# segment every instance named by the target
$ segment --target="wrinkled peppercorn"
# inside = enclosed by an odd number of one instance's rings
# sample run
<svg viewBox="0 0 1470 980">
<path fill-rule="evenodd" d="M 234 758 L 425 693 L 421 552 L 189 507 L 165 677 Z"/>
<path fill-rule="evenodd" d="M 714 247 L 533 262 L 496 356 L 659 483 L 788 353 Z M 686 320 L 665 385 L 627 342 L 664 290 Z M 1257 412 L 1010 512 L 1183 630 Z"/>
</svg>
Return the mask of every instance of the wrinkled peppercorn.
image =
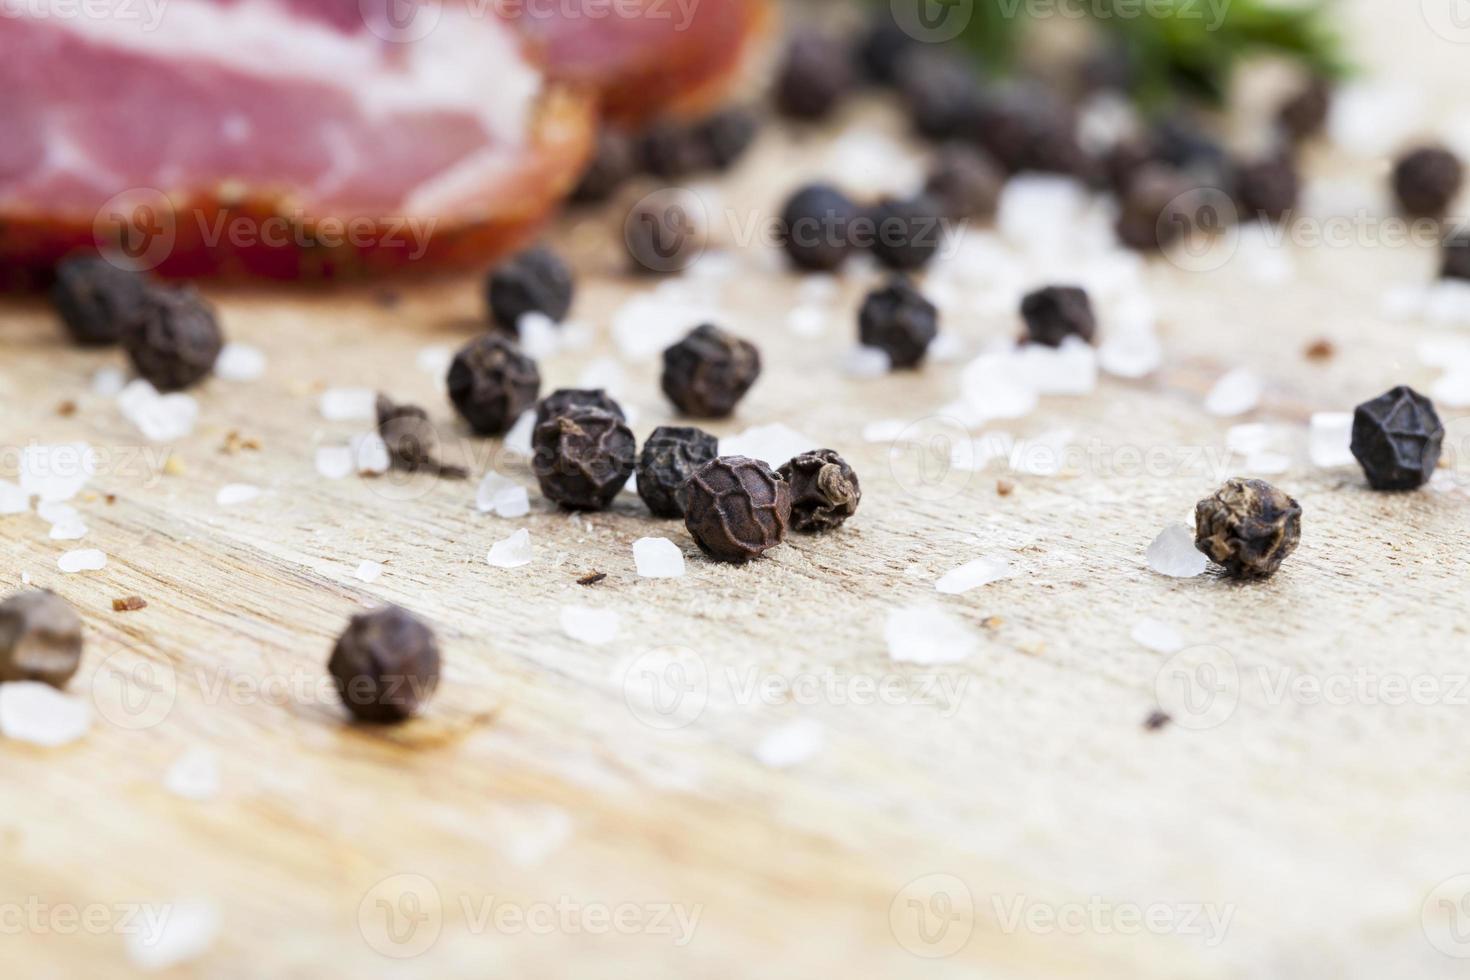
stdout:
<svg viewBox="0 0 1470 980">
<path fill-rule="evenodd" d="M 639 136 L 636 147 L 636 157 L 642 170 L 651 175 L 663 178 L 675 178 L 688 175 L 704 168 L 707 160 L 705 148 L 692 129 L 681 122 L 666 119 L 654 123 Z"/>
<path fill-rule="evenodd" d="M 681 412 L 689 416 L 715 418 L 728 416 L 760 375 L 761 367 L 760 353 L 754 345 L 715 326 L 706 324 L 695 328 L 683 339 L 663 352 L 662 390 Z"/>
<path fill-rule="evenodd" d="M 541 313 L 556 323 L 563 320 L 571 307 L 574 291 L 572 272 L 563 260 L 548 248 L 537 247 L 521 252 L 492 271 L 486 283 L 486 295 L 493 322 L 502 329 L 515 335 L 521 317 L 530 312 Z"/>
<path fill-rule="evenodd" d="M 695 138 L 701 145 L 705 162 L 716 170 L 723 171 L 733 166 L 745 153 L 754 141 L 759 130 L 759 117 L 747 107 L 731 107 L 715 113 L 698 123 L 694 129 Z"/>
<path fill-rule="evenodd" d="M 981 87 L 969 59 L 961 56 L 943 56 L 922 49 L 906 55 L 899 69 L 897 84 L 906 105 L 909 116 L 919 134 L 929 139 L 942 140 L 956 138 L 968 130 L 983 107 Z"/>
<path fill-rule="evenodd" d="M 1225 147 L 1190 116 L 1177 114 L 1163 118 L 1151 130 L 1149 140 L 1157 159 L 1182 171 L 1186 171 L 1203 183 L 1216 182 L 1229 161 Z"/>
<path fill-rule="evenodd" d="M 59 688 L 64 686 L 77 671 L 83 649 L 82 622 L 71 605 L 54 593 L 44 590 L 30 590 L 13 594 L 0 604 L 0 683 L 16 681 L 41 681 Z"/>
<path fill-rule="evenodd" d="M 438 434 L 422 407 L 406 404 L 397 404 L 380 393 L 376 400 L 376 412 L 379 434 L 387 448 L 391 464 L 394 468 L 409 472 L 428 472 L 450 479 L 466 479 L 469 474 L 464 468 L 441 463 L 437 460 Z"/>
<path fill-rule="evenodd" d="M 909 199 L 886 198 L 868 212 L 873 234 L 871 252 L 883 266 L 896 271 L 914 271 L 927 265 L 940 249 L 945 231 L 939 203 L 924 194 Z"/>
<path fill-rule="evenodd" d="M 389 606 L 353 617 L 337 641 L 327 666 L 344 705 L 357 720 L 378 724 L 403 722 L 417 712 L 433 694 L 440 677 L 441 657 L 433 632 L 422 621 L 397 606 Z"/>
<path fill-rule="evenodd" d="M 558 389 L 537 402 L 535 420 L 537 426 L 553 418 L 586 409 L 594 409 L 608 413 L 620 420 L 626 420 L 626 416 L 621 406 L 602 389 Z"/>
<path fill-rule="evenodd" d="M 1294 141 L 1301 141 L 1316 135 L 1324 128 L 1330 112 L 1332 92 L 1331 83 L 1319 76 L 1310 80 L 1305 87 L 1282 104 L 1277 112 L 1277 121 L 1282 130 Z"/>
<path fill-rule="evenodd" d="M 611 197 L 633 174 L 636 168 L 635 150 L 631 137 L 621 130 L 611 127 L 602 127 L 598 133 L 592 157 L 584 170 L 572 195 L 573 200 L 586 203 L 602 202 Z"/>
<path fill-rule="evenodd" d="M 799 455 L 781 466 L 777 472 L 791 487 L 791 525 L 794 530 L 808 533 L 824 531 L 838 527 L 856 512 L 861 498 L 860 484 L 854 471 L 838 453 L 829 449 L 817 449 Z"/>
<path fill-rule="evenodd" d="M 702 205 L 691 193 L 674 188 L 667 188 L 644 197 L 631 209 L 624 225 L 624 237 L 633 272 L 659 275 L 681 272 L 694 262 L 703 252 L 706 234 Z"/>
<path fill-rule="evenodd" d="M 1209 215 L 1201 211 L 1208 199 L 1191 181 L 1172 168 L 1161 164 L 1149 164 L 1137 173 L 1128 184 L 1122 200 L 1116 231 L 1120 241 L 1127 247 L 1141 251 L 1164 249 L 1192 229 L 1200 226 L 1209 220 Z"/>
<path fill-rule="evenodd" d="M 938 312 L 936 307 L 921 295 L 911 283 L 903 279 L 894 279 L 885 286 L 868 294 L 859 311 L 859 339 L 861 344 L 885 351 L 894 368 L 910 368 L 922 362 L 929 346 L 938 333 Z"/>
<path fill-rule="evenodd" d="M 1300 180 L 1295 165 L 1289 158 L 1283 156 L 1249 163 L 1238 167 L 1234 173 L 1235 199 L 1244 218 L 1262 216 L 1273 221 L 1278 221 L 1285 217 L 1296 205 L 1300 188 Z"/>
<path fill-rule="evenodd" d="M 540 376 L 535 362 L 523 353 L 514 342 L 502 335 L 489 334 L 474 339 L 459 351 L 452 362 L 447 377 L 447 390 L 457 410 L 478 435 L 498 435 L 507 431 L 521 414 L 535 402 L 540 385 Z"/>
<path fill-rule="evenodd" d="M 138 374 L 160 391 L 177 391 L 193 386 L 209 375 L 223 346 L 223 337 L 212 307 L 191 288 L 150 287 L 139 302 L 137 315 L 129 321 L 122 337 L 122 344 Z"/>
<path fill-rule="evenodd" d="M 1449 209 L 1460 190 L 1463 182 L 1463 166 L 1459 158 L 1449 150 L 1438 147 L 1425 147 L 1413 151 L 1400 158 L 1393 169 L 1392 181 L 1395 193 L 1404 211 L 1410 216 L 1436 218 L 1443 216 Z"/>
<path fill-rule="evenodd" d="M 806 32 L 795 35 L 788 43 L 776 77 L 774 97 L 777 109 L 783 115 L 794 119 L 817 120 L 829 116 L 852 87 L 852 72 L 847 53 L 838 41 L 821 33 Z"/>
<path fill-rule="evenodd" d="M 1371 486 L 1378 490 L 1395 491 L 1416 489 L 1430 480 L 1437 466 L 1443 445 L 1444 429 L 1432 402 L 1409 387 L 1399 386 L 1372 400 L 1359 405 L 1355 411 L 1351 441 L 1351 451 L 1360 464 Z"/>
<path fill-rule="evenodd" d="M 718 440 L 714 436 L 695 427 L 664 427 L 656 428 L 643 445 L 637 464 L 637 491 L 654 515 L 659 517 L 674 518 L 685 516 L 681 497 L 683 485 L 695 470 L 718 455 Z"/>
<path fill-rule="evenodd" d="M 1021 311 L 1027 330 L 1028 340 L 1049 347 L 1059 347 L 1067 337 L 1074 336 L 1088 343 L 1092 343 L 1096 330 L 1096 322 L 1089 296 L 1083 288 L 1069 286 L 1051 286 L 1033 292 L 1022 298 Z"/>
<path fill-rule="evenodd" d="M 533 435 L 533 456 L 532 467 L 544 496 L 563 507 L 578 510 L 599 510 L 609 506 L 634 471 L 636 443 L 632 432 L 622 420 L 608 413 L 592 409 L 583 409 L 572 414 L 556 416 L 537 426 Z"/>
<path fill-rule="evenodd" d="M 1032 85 L 1021 85 L 1004 90 L 989 97 L 975 115 L 968 133 L 1010 174 L 1031 171 L 1067 174 L 1089 179 L 1098 168 L 1081 146 L 1077 136 L 1077 119 L 1074 113 L 1050 91 Z"/>
<path fill-rule="evenodd" d="M 1470 280 L 1470 229 L 1463 229 L 1453 233 L 1446 238 L 1443 245 L 1443 261 L 1440 275 L 1445 278 Z"/>
<path fill-rule="evenodd" d="M 811 184 L 798 189 L 783 206 L 779 231 L 783 246 L 792 264 L 801 269 L 811 271 L 832 271 L 838 268 L 852 251 L 855 225 L 861 214 L 861 208 L 839 190 L 827 184 Z"/>
<path fill-rule="evenodd" d="M 724 562 L 744 562 L 758 557 L 784 540 L 791 521 L 791 488 L 763 462 L 740 456 L 727 456 L 714 459 L 697 469 L 684 486 L 685 524 L 695 542 L 706 555 Z"/>
<path fill-rule="evenodd" d="M 51 291 L 51 299 L 71 337 L 79 344 L 94 346 L 115 344 L 120 340 L 128 323 L 136 314 L 147 286 L 144 278 L 136 272 L 121 268 L 98 256 L 73 258 L 63 262 L 56 268 L 56 279 Z"/>
<path fill-rule="evenodd" d="M 1229 576 L 1246 579 L 1265 578 L 1275 573 L 1285 558 L 1295 550 L 1300 540 L 1301 507 L 1293 498 L 1269 484 L 1258 480 L 1231 479 L 1212 496 L 1200 501 L 1196 508 L 1196 547 L 1210 559 L 1223 567 Z"/>
<path fill-rule="evenodd" d="M 961 144 L 948 144 L 936 155 L 925 184 L 925 194 L 938 203 L 943 214 L 952 219 L 982 218 L 994 215 L 1005 180 L 1004 175 L 994 163 L 980 151 Z"/>
</svg>

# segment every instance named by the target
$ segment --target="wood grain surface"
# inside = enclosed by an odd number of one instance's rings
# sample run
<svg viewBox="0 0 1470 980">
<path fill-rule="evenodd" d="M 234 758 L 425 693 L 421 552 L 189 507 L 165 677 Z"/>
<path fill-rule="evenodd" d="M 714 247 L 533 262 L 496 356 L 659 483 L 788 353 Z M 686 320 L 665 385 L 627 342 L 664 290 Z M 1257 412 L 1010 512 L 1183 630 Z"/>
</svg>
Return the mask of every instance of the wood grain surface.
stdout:
<svg viewBox="0 0 1470 980">
<path fill-rule="evenodd" d="M 1 477 L 14 478 L 19 446 L 87 440 L 103 464 L 77 505 L 91 530 L 81 543 L 51 541 L 37 515 L 0 517 L 0 574 L 8 591 L 27 577 L 74 602 L 86 621 L 87 653 L 71 691 L 92 702 L 97 720 L 82 741 L 51 751 L 0 740 L 0 957 L 13 977 L 133 976 L 126 936 L 149 916 L 212 909 L 220 931 L 206 952 L 163 975 L 211 977 L 948 977 L 1453 977 L 1466 967 L 1429 940 L 1470 874 L 1466 813 L 1467 496 L 1458 492 L 1375 495 L 1356 471 L 1295 464 L 1275 481 L 1303 503 L 1303 545 L 1272 582 L 1243 588 L 1210 575 L 1176 582 L 1148 572 L 1143 549 L 1231 471 L 1224 434 L 1238 420 L 1304 427 L 1310 412 L 1346 409 L 1396 383 L 1431 384 L 1413 348 L 1450 330 L 1380 316 L 1384 290 L 1433 276 L 1431 250 L 1360 245 L 1287 249 L 1296 277 L 1264 286 L 1241 261 L 1205 276 L 1155 261 L 1145 275 L 1159 312 L 1166 366 L 1143 382 L 1106 379 L 1085 398 L 1046 398 L 1031 417 L 998 427 L 1025 438 L 1065 427 L 1087 451 L 1054 476 L 935 470 L 911 450 L 862 437 L 872 421 L 935 422 L 957 395 L 962 361 L 860 382 L 843 373 L 860 286 L 847 283 L 822 334 L 798 337 L 785 321 L 803 286 L 756 255 L 736 258 L 737 274 L 684 287 L 763 348 L 767 372 L 720 436 L 779 421 L 846 455 L 864 480 L 862 510 L 841 532 L 793 539 L 759 563 L 733 568 L 704 560 L 680 525 L 655 521 L 627 494 L 609 512 L 571 517 L 536 501 L 523 521 L 476 514 L 472 482 L 319 477 L 312 456 L 365 428 L 321 419 L 315 400 L 326 386 L 370 386 L 428 406 L 453 458 L 533 484 L 524 463 L 461 430 L 420 352 L 463 343 L 482 314 L 475 280 L 356 290 L 214 291 L 228 335 L 269 355 L 261 380 L 206 384 L 197 431 L 172 445 L 147 444 L 89 380 L 120 355 L 70 348 L 43 304 L 11 301 L 0 312 Z M 347 725 L 323 670 L 333 640 L 349 616 L 382 601 L 405 604 L 436 626 L 445 655 L 445 680 L 425 717 L 389 732 Z M 1345 4 L 1344 28 L 1374 72 L 1418 86 L 1427 118 L 1448 125 L 1462 97 L 1467 48 L 1432 32 L 1414 2 Z M 546 389 L 571 384 L 616 349 L 607 337 L 614 310 L 658 286 L 623 275 L 615 209 L 565 218 L 553 236 L 576 260 L 582 288 L 572 318 L 591 327 L 592 343 L 543 362 Z M 737 213 L 766 214 L 851 125 L 902 133 L 891 108 L 862 103 L 824 133 L 767 132 L 750 160 L 714 190 Z M 1212 726 L 1143 727 L 1178 664 L 1129 638 L 1144 616 L 1176 626 L 1199 666 L 1236 672 L 1234 709 Z M 889 610 L 937 602 L 976 637 L 970 658 L 939 667 L 893 663 L 883 640 Z M 1200 405 L 1211 383 L 1237 365 L 1267 379 L 1262 406 L 1244 420 L 1213 419 Z M 639 439 L 670 418 L 652 357 L 620 361 Z M 826 732 L 820 751 L 787 770 L 762 765 L 754 750 L 774 729 L 803 718 Z M 957 598 L 936 595 L 938 576 L 982 555 L 1010 561 L 1014 576 Z M 194 802 L 165 788 L 170 767 L 200 748 L 218 761 L 219 794 Z M 641 536 L 669 536 L 687 555 L 683 579 L 639 579 L 630 549 Z M 620 636 L 600 648 L 568 639 L 558 621 L 568 604 L 617 611 Z M 1353 161 L 1324 145 L 1308 155 L 1312 175 L 1378 187 L 1386 163 Z M 950 319 L 965 352 L 1017 329 L 1013 316 Z M 488 547 L 524 525 L 537 551 L 523 569 L 489 567 Z M 71 546 L 102 548 L 105 570 L 63 576 L 56 557 Z M 232 482 L 264 488 L 257 500 L 221 508 L 215 494 Z M 1430 693 L 1392 705 L 1391 678 L 1414 680 Z M 1319 336 L 1337 348 L 1326 361 L 1302 353 Z M 137 594 L 147 609 L 114 613 L 112 599 Z M 362 560 L 385 564 L 371 585 L 353 574 Z M 232 431 L 260 448 L 222 451 Z"/>
</svg>

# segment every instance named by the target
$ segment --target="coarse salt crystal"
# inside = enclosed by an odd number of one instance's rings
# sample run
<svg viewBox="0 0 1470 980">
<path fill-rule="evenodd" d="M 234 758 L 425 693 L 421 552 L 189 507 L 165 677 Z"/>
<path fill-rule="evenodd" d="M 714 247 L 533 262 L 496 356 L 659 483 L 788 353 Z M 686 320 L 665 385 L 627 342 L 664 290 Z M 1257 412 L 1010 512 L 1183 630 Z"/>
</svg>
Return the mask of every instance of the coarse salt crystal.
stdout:
<svg viewBox="0 0 1470 980">
<path fill-rule="evenodd" d="M 219 354 L 214 367 L 214 374 L 225 380 L 243 382 L 256 380 L 264 375 L 267 365 L 267 359 L 263 351 L 250 345 L 231 342 L 224 345 Z"/>
<path fill-rule="evenodd" d="M 817 442 L 781 423 L 750 427 L 731 437 L 719 440 L 719 454 L 725 456 L 740 455 L 763 461 L 774 468 L 800 454 L 818 446 Z"/>
<path fill-rule="evenodd" d="M 685 574 L 685 561 L 683 553 L 672 540 L 662 537 L 645 537 L 636 540 L 632 547 L 636 570 L 639 577 L 658 578 L 676 578 Z"/>
<path fill-rule="evenodd" d="M 954 663 L 969 657 L 977 646 L 976 637 L 963 622 L 936 605 L 923 604 L 892 609 L 886 618 L 884 635 L 889 654 L 894 661 L 929 665 Z"/>
<path fill-rule="evenodd" d="M 525 516 L 530 510 L 528 490 L 514 481 L 498 473 L 491 471 L 486 474 L 477 488 L 476 503 L 477 510 L 482 513 L 490 513 L 505 518 L 514 518 Z"/>
<path fill-rule="evenodd" d="M 376 421 L 376 391 L 368 388 L 331 388 L 321 393 L 318 403 L 320 413 L 324 419 L 331 421 Z"/>
<path fill-rule="evenodd" d="M 948 572 L 937 580 L 935 588 L 939 593 L 950 595 L 959 595 L 979 587 L 1011 577 L 1010 565 L 1002 559 L 982 558 L 964 564 Z"/>
<path fill-rule="evenodd" d="M 99 456 L 90 445 L 84 442 L 55 445 L 28 445 L 21 451 L 19 483 L 23 491 L 44 501 L 62 501 L 72 499 L 96 473 Z"/>
<path fill-rule="evenodd" d="M 100 570 L 107 565 L 107 557 L 103 552 L 97 549 L 75 549 L 63 553 L 58 559 L 57 566 L 61 572 L 69 574 L 87 571 L 93 571 Z"/>
<path fill-rule="evenodd" d="M 419 370 L 436 378 L 442 379 L 446 376 L 455 354 L 454 348 L 444 345 L 433 345 L 421 349 L 416 355 L 415 360 L 416 366 Z"/>
<path fill-rule="evenodd" d="M 528 458 L 533 455 L 532 441 L 535 427 L 535 414 L 533 410 L 528 410 L 519 417 L 503 438 L 503 447 L 506 452 Z"/>
<path fill-rule="evenodd" d="M 1039 344 L 1025 344 L 1009 354 L 1016 375 L 1040 395 L 1064 395 L 1077 396 L 1089 394 L 1096 389 L 1098 369 L 1096 351 L 1091 345 L 1075 337 L 1066 337 L 1059 347 L 1054 348 Z"/>
<path fill-rule="evenodd" d="M 117 396 L 124 388 L 127 382 L 125 373 L 120 369 L 112 367 L 106 367 L 98 370 L 93 376 L 91 383 L 91 389 L 92 393 L 101 397 L 110 398 Z"/>
<path fill-rule="evenodd" d="M 803 337 L 817 337 L 823 333 L 830 315 L 828 308 L 810 305 L 794 307 L 787 315 L 786 320 L 787 327 L 793 334 Z"/>
<path fill-rule="evenodd" d="M 355 577 L 365 583 L 375 582 L 381 576 L 384 566 L 377 561 L 363 560 L 357 567 L 354 573 Z"/>
<path fill-rule="evenodd" d="M 1430 396 L 1434 402 L 1452 408 L 1461 408 L 1470 407 L 1470 370 L 1462 368 L 1445 373 L 1431 385 Z"/>
<path fill-rule="evenodd" d="M 559 614 L 559 622 L 563 631 L 569 638 L 595 646 L 606 644 L 616 638 L 620 624 L 619 614 L 612 610 L 598 609 L 582 606 L 568 606 L 561 607 Z"/>
<path fill-rule="evenodd" d="M 70 696 L 45 683 L 34 681 L 15 681 L 0 684 L 0 733 L 8 738 L 46 747 L 57 747 L 75 741 L 83 736 L 90 727 L 92 717 L 90 707 L 86 700 Z"/>
<path fill-rule="evenodd" d="M 1334 93 L 1328 121 L 1328 132 L 1332 141 L 1349 154 L 1364 158 L 1380 157 L 1390 153 L 1419 127 L 1423 118 L 1424 106 L 1429 103 L 1409 85 L 1393 82 L 1365 80 L 1340 86 Z"/>
<path fill-rule="evenodd" d="M 176 902 L 167 904 L 168 914 L 157 918 L 156 927 L 145 921 L 145 927 L 129 932 L 126 937 L 127 956 L 134 967 L 149 972 L 161 971 L 204 955 L 213 946 L 220 929 L 220 916 L 215 906 L 200 902 Z"/>
<path fill-rule="evenodd" d="M 250 502 L 259 497 L 262 491 L 259 487 L 247 484 L 228 484 L 220 488 L 216 495 L 216 503 L 220 506 L 231 506 Z"/>
<path fill-rule="evenodd" d="M 766 734 L 756 746 L 754 755 L 761 764 L 774 769 L 784 769 L 803 763 L 819 752 L 825 742 L 825 728 L 811 719 L 798 719 L 779 726 Z"/>
<path fill-rule="evenodd" d="M 1309 456 L 1313 464 L 1320 467 L 1337 467 L 1353 465 L 1356 461 L 1350 449 L 1353 420 L 1353 414 L 1342 412 L 1321 412 L 1312 414 L 1309 430 Z"/>
<path fill-rule="evenodd" d="M 1287 472 L 1290 468 L 1292 461 L 1291 457 L 1284 453 L 1264 451 L 1250 454 L 1245 459 L 1243 467 L 1246 472 L 1262 475 L 1277 475 Z"/>
<path fill-rule="evenodd" d="M 1131 638 L 1140 645 L 1152 651 L 1168 655 L 1183 649 L 1184 643 L 1182 636 L 1174 627 L 1150 618 L 1145 618 L 1137 621 L 1130 634 Z"/>
<path fill-rule="evenodd" d="M 28 512 L 30 505 L 30 494 L 17 485 L 5 480 L 0 480 L 0 515 L 18 514 Z"/>
<path fill-rule="evenodd" d="M 1263 394 L 1263 380 L 1249 369 L 1237 368 L 1227 373 L 1218 380 L 1206 397 L 1204 407 L 1209 413 L 1218 417 L 1228 417 L 1242 415 L 1256 408 Z"/>
<path fill-rule="evenodd" d="M 1264 423 L 1252 423 L 1233 426 L 1227 431 L 1226 448 L 1232 453 L 1246 455 L 1262 452 L 1277 444 L 1279 436 L 1273 427 Z"/>
<path fill-rule="evenodd" d="M 1038 392 L 1014 372 L 1014 361 L 1007 355 L 989 353 L 972 360 L 964 369 L 961 376 L 961 397 L 966 408 L 977 421 L 1020 418 L 1034 410 L 1039 402 Z"/>
<path fill-rule="evenodd" d="M 1207 566 L 1207 558 L 1195 546 L 1195 536 L 1192 529 L 1182 524 L 1171 524 L 1164 529 L 1149 546 L 1146 552 L 1147 565 L 1152 571 L 1169 577 L 1188 578 L 1203 574 Z"/>
<path fill-rule="evenodd" d="M 728 318 L 707 304 L 692 301 L 680 296 L 644 294 L 631 298 L 614 312 L 611 322 L 612 338 L 620 353 L 631 362 L 640 362 L 657 355 L 683 337 L 694 323 L 721 322 Z"/>
<path fill-rule="evenodd" d="M 54 525 L 78 520 L 80 515 L 76 508 L 68 503 L 56 501 L 41 501 L 37 507 L 37 515 L 43 520 Z"/>
<path fill-rule="evenodd" d="M 381 475 L 387 473 L 391 467 L 391 460 L 387 445 L 378 432 L 368 432 L 353 436 L 350 441 L 350 450 L 357 473 L 364 475 Z"/>
<path fill-rule="evenodd" d="M 165 776 L 164 785 L 169 792 L 182 798 L 200 802 L 212 799 L 218 794 L 220 782 L 216 758 L 213 752 L 203 747 L 194 747 L 187 751 L 171 765 Z"/>
<path fill-rule="evenodd" d="M 509 569 L 526 565 L 533 559 L 534 550 L 528 530 L 523 528 L 518 530 L 507 538 L 497 542 L 490 549 L 487 558 L 488 563 L 494 567 Z"/>
<path fill-rule="evenodd" d="M 1162 347 L 1157 337 L 1150 332 L 1130 334 L 1108 338 L 1099 346 L 1097 354 L 1099 367 L 1108 374 L 1127 379 L 1139 379 L 1151 374 L 1161 366 L 1163 359 Z"/>
<path fill-rule="evenodd" d="M 154 442 L 169 442 L 184 438 L 193 432 L 198 419 L 199 409 L 197 401 L 190 395 L 179 392 L 161 394 L 145 379 L 137 379 L 127 385 L 118 396 L 117 403 L 120 411 L 127 420 L 135 426 L 144 437 Z"/>
<path fill-rule="evenodd" d="M 517 321 L 518 343 L 526 355 L 534 359 L 539 360 L 551 357 L 561 350 L 561 341 L 557 324 L 549 317 L 540 311 L 530 311 L 521 315 Z"/>
<path fill-rule="evenodd" d="M 48 537 L 53 540 L 79 540 L 87 534 L 88 529 L 85 523 L 78 518 L 52 524 Z"/>
<path fill-rule="evenodd" d="M 850 349 L 844 358 L 842 366 L 843 372 L 850 377 L 861 379 L 869 379 L 883 377 L 891 371 L 891 361 L 889 355 L 879 348 L 859 345 Z"/>
<path fill-rule="evenodd" d="M 1380 299 L 1379 308 L 1381 314 L 1386 318 L 1396 320 L 1412 320 L 1423 316 L 1428 302 L 1428 291 L 1421 285 L 1397 285 L 1386 290 Z"/>
<path fill-rule="evenodd" d="M 316 448 L 314 462 L 317 473 L 324 478 L 332 480 L 344 479 L 354 473 L 354 459 L 351 446 L 323 446 Z"/>
</svg>

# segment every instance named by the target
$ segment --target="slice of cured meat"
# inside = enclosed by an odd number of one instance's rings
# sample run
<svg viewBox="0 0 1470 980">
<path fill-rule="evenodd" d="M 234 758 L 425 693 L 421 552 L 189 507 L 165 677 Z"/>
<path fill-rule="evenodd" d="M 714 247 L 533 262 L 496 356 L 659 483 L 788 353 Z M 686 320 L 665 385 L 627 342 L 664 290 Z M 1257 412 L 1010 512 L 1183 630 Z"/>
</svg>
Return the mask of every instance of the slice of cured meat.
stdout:
<svg viewBox="0 0 1470 980">
<path fill-rule="evenodd" d="M 28 0 L 0 12 L 0 267 L 10 277 L 42 273 L 79 248 L 110 247 L 165 275 L 312 278 L 479 263 L 519 244 L 567 191 L 585 159 L 593 123 L 587 99 L 546 87 L 531 46 L 490 5 L 479 0 L 434 4 L 401 0 Z"/>
</svg>

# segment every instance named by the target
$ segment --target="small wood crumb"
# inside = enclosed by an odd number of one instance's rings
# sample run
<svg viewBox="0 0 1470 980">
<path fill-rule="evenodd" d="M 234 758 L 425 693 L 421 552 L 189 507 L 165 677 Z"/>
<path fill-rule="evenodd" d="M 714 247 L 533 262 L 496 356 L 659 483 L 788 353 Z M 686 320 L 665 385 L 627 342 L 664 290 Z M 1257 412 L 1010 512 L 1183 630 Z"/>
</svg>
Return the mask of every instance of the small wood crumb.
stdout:
<svg viewBox="0 0 1470 980">
<path fill-rule="evenodd" d="M 148 604 L 141 596 L 134 595 L 123 598 L 112 599 L 112 607 L 115 612 L 137 611 L 146 608 Z"/>
<path fill-rule="evenodd" d="M 1148 715 L 1144 722 L 1144 726 L 1146 730 L 1153 731 L 1159 730 L 1166 725 L 1172 720 L 1170 716 L 1161 710 L 1156 709 Z"/>
<path fill-rule="evenodd" d="M 607 574 L 602 572 L 591 572 L 577 579 L 577 584 L 585 586 L 590 586 L 599 583 L 607 578 Z"/>
<path fill-rule="evenodd" d="M 999 628 L 1003 623 L 1003 619 L 998 616 L 990 616 L 981 621 L 981 626 L 986 629 L 991 630 Z"/>
<path fill-rule="evenodd" d="M 70 417 L 75 415 L 78 410 L 78 406 L 76 402 L 72 400 L 65 400 L 58 404 L 56 408 L 56 414 L 62 417 Z"/>
<path fill-rule="evenodd" d="M 1325 338 L 1317 338 L 1304 349 L 1304 356 L 1310 360 L 1326 360 L 1335 355 L 1335 346 L 1331 341 Z"/>
<path fill-rule="evenodd" d="M 163 474 L 171 476 L 181 476 L 185 471 L 185 467 L 181 459 L 177 455 L 170 454 L 163 465 Z"/>
<path fill-rule="evenodd" d="M 401 294 L 390 288 L 381 288 L 374 295 L 374 300 L 377 305 L 384 309 L 393 309 L 399 306 L 402 300 Z"/>
<path fill-rule="evenodd" d="M 996 492 L 1000 497 L 1008 496 L 1015 490 L 1015 485 L 1013 481 L 1005 478 L 998 478 L 996 484 Z"/>
<path fill-rule="evenodd" d="M 104 496 L 104 502 L 108 505 L 114 505 L 117 501 L 117 494 L 109 493 Z"/>
<path fill-rule="evenodd" d="M 220 452 L 229 455 L 233 455 L 243 450 L 258 451 L 263 447 L 259 438 L 241 436 L 238 431 L 232 430 L 226 435 L 224 443 L 220 446 Z"/>
</svg>

